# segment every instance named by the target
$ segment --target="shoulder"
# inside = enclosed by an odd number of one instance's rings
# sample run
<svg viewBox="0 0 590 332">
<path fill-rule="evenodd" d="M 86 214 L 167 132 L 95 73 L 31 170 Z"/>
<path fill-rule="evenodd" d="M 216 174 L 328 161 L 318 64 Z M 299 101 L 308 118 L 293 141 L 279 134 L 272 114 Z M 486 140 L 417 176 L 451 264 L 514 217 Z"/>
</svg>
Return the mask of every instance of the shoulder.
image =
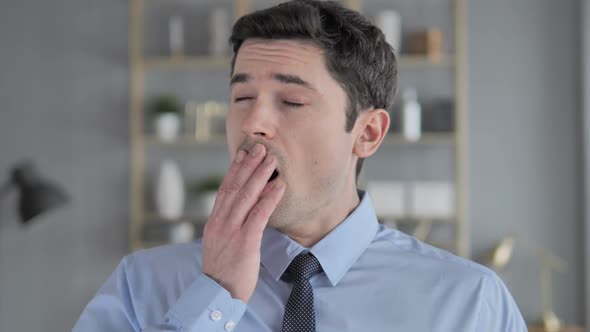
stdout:
<svg viewBox="0 0 590 332">
<path fill-rule="evenodd" d="M 451 273 L 460 276 L 469 277 L 479 279 L 493 279 L 497 278 L 496 273 L 488 268 L 477 263 L 444 250 L 425 243 L 411 236 L 400 231 L 381 226 L 371 246 L 378 249 L 386 252 L 386 256 L 397 259 L 403 259 L 408 260 L 414 265 L 420 266 L 423 268 L 437 270 L 446 274 Z"/>
<path fill-rule="evenodd" d="M 495 272 L 488 268 L 470 260 L 455 255 L 445 250 L 424 243 L 409 235 L 382 226 L 371 246 L 376 251 L 382 253 L 384 257 L 395 265 L 403 264 L 407 278 L 419 278 L 424 283 L 432 283 L 437 288 L 448 289 L 466 299 L 470 299 L 477 313 L 477 319 L 481 326 L 497 326 L 489 331 L 527 331 L 519 310 L 512 296 L 503 282 Z"/>
<path fill-rule="evenodd" d="M 183 244 L 177 244 L 160 246 L 152 248 L 139 250 L 132 253 L 123 258 L 123 264 L 127 272 L 132 273 L 161 273 L 174 272 L 176 273 L 193 269 L 200 269 L 202 260 L 201 250 L 202 246 L 200 239 L 199 241 Z"/>
</svg>

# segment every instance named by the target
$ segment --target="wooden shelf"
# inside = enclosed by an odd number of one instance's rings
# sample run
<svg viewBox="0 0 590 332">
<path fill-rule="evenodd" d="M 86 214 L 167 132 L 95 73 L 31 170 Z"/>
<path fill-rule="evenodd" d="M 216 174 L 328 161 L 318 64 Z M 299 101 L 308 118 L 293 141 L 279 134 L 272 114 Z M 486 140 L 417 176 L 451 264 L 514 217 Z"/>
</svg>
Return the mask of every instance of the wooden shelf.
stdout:
<svg viewBox="0 0 590 332">
<path fill-rule="evenodd" d="M 172 243 L 164 241 L 142 241 L 133 246 L 133 250 L 139 250 L 148 249 L 160 246 L 172 244 Z"/>
<path fill-rule="evenodd" d="M 391 220 L 397 223 L 402 224 L 417 224 L 423 222 L 431 222 L 436 224 L 443 223 L 456 223 L 456 216 L 433 216 L 429 217 L 407 216 L 377 216 L 379 220 Z"/>
<path fill-rule="evenodd" d="M 183 222 L 188 222 L 192 223 L 196 225 L 201 225 L 207 223 L 207 217 L 189 216 L 181 216 L 180 218 L 172 220 L 165 219 L 161 217 L 154 213 L 145 213 L 145 225 L 174 225 Z"/>
<path fill-rule="evenodd" d="M 398 59 L 398 66 L 401 68 L 437 67 L 441 67 L 441 68 L 453 66 L 454 62 L 453 61 L 454 55 L 445 55 L 441 57 L 433 57 L 422 55 L 402 55 Z"/>
<path fill-rule="evenodd" d="M 454 133 L 425 133 L 418 141 L 414 142 L 408 141 L 400 134 L 390 134 L 384 139 L 383 144 L 385 146 L 400 145 L 432 145 L 437 144 L 452 145 L 455 141 L 455 137 Z M 219 137 L 206 141 L 199 141 L 191 136 L 182 136 L 173 140 L 164 140 L 151 136 L 147 136 L 145 139 L 146 144 L 152 146 L 191 146 L 214 147 L 225 147 L 226 141 L 224 137 Z"/>
<path fill-rule="evenodd" d="M 444 223 L 455 223 L 456 217 L 452 216 L 438 216 L 426 217 L 404 216 L 389 216 L 381 215 L 376 217 L 380 220 L 393 220 L 397 223 L 404 224 L 416 224 L 421 222 Z M 190 216 L 183 216 L 174 220 L 168 220 L 160 217 L 152 213 L 146 213 L 145 220 L 146 220 L 145 224 L 166 225 L 172 225 L 183 222 L 190 222 L 199 225 L 207 223 L 206 217 Z"/>
<path fill-rule="evenodd" d="M 585 331 L 584 328 L 580 327 L 572 326 L 566 326 L 561 329 L 560 332 L 583 332 Z M 541 326 L 537 326 L 529 325 L 528 327 L 528 331 L 531 332 L 543 332 L 546 330 Z"/>
<path fill-rule="evenodd" d="M 144 58 L 142 64 L 145 69 L 156 68 L 183 68 L 187 67 L 204 68 L 229 68 L 231 61 L 231 57 L 195 56 L 176 56 L 172 57 L 168 56 L 161 56 L 157 57 L 152 57 Z"/>
<path fill-rule="evenodd" d="M 225 137 L 221 137 L 215 138 L 205 141 L 200 141 L 191 136 L 182 136 L 177 138 L 173 140 L 163 140 L 157 137 L 149 136 L 145 138 L 146 145 L 157 146 L 192 146 L 215 147 L 224 147 L 227 143 Z"/>
<path fill-rule="evenodd" d="M 454 133 L 424 133 L 418 141 L 413 142 L 405 139 L 402 134 L 394 133 L 396 134 L 388 134 L 385 138 L 383 142 L 383 146 L 394 145 L 426 145 L 441 144 L 450 145 L 455 143 L 455 137 Z"/>
<path fill-rule="evenodd" d="M 429 241 L 425 241 L 423 242 L 430 245 L 456 254 L 456 249 L 452 243 L 446 243 Z"/>
<path fill-rule="evenodd" d="M 169 68 L 183 68 L 192 67 L 200 69 L 219 69 L 228 68 L 231 63 L 231 56 L 225 56 L 217 57 L 203 55 L 205 56 L 155 56 L 143 58 L 142 63 L 144 69 Z M 421 55 L 402 55 L 398 60 L 398 67 L 403 68 L 440 67 L 451 67 L 453 64 L 453 55 L 446 55 L 442 57 L 432 57 Z"/>
</svg>

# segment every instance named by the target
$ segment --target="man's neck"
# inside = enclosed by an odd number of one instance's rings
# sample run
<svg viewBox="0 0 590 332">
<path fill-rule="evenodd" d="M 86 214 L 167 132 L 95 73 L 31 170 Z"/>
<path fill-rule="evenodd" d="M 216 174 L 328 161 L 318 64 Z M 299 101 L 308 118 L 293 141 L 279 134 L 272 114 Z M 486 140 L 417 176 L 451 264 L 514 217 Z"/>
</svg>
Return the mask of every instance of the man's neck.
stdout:
<svg viewBox="0 0 590 332">
<path fill-rule="evenodd" d="M 355 187 L 351 191 L 334 199 L 320 210 L 315 211 L 314 215 L 304 222 L 277 229 L 281 232 L 285 234 L 304 247 L 309 248 L 316 244 L 348 217 L 356 208 L 361 202 Z"/>
</svg>

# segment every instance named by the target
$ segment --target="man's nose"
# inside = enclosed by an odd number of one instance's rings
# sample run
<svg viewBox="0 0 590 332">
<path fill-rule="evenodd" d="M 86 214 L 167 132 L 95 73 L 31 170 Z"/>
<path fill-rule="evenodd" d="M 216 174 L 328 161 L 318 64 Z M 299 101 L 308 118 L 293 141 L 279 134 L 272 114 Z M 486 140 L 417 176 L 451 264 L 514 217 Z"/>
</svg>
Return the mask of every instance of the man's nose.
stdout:
<svg viewBox="0 0 590 332">
<path fill-rule="evenodd" d="M 258 100 L 248 112 L 242 123 L 242 129 L 243 133 L 252 138 L 259 138 L 271 139 L 274 137 L 276 130 L 276 121 L 274 112 L 272 107 Z"/>
</svg>

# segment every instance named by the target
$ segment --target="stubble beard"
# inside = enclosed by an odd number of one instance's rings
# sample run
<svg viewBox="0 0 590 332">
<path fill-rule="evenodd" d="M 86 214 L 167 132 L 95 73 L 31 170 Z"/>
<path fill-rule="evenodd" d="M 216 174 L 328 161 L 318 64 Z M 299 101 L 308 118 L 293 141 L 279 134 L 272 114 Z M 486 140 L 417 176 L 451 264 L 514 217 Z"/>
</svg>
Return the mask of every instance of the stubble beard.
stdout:
<svg viewBox="0 0 590 332">
<path fill-rule="evenodd" d="M 286 188 L 283 196 L 281 200 L 277 205 L 270 217 L 267 226 L 272 228 L 279 229 L 289 225 L 293 223 L 294 216 L 295 212 L 293 197 L 292 192 Z"/>
<path fill-rule="evenodd" d="M 267 226 L 273 228 L 280 230 L 298 224 L 304 223 L 312 219 L 327 202 L 326 198 L 329 197 L 334 189 L 334 184 L 333 179 L 330 178 L 317 181 L 311 193 L 299 197 L 287 186 L 284 195 L 271 215 Z"/>
</svg>

